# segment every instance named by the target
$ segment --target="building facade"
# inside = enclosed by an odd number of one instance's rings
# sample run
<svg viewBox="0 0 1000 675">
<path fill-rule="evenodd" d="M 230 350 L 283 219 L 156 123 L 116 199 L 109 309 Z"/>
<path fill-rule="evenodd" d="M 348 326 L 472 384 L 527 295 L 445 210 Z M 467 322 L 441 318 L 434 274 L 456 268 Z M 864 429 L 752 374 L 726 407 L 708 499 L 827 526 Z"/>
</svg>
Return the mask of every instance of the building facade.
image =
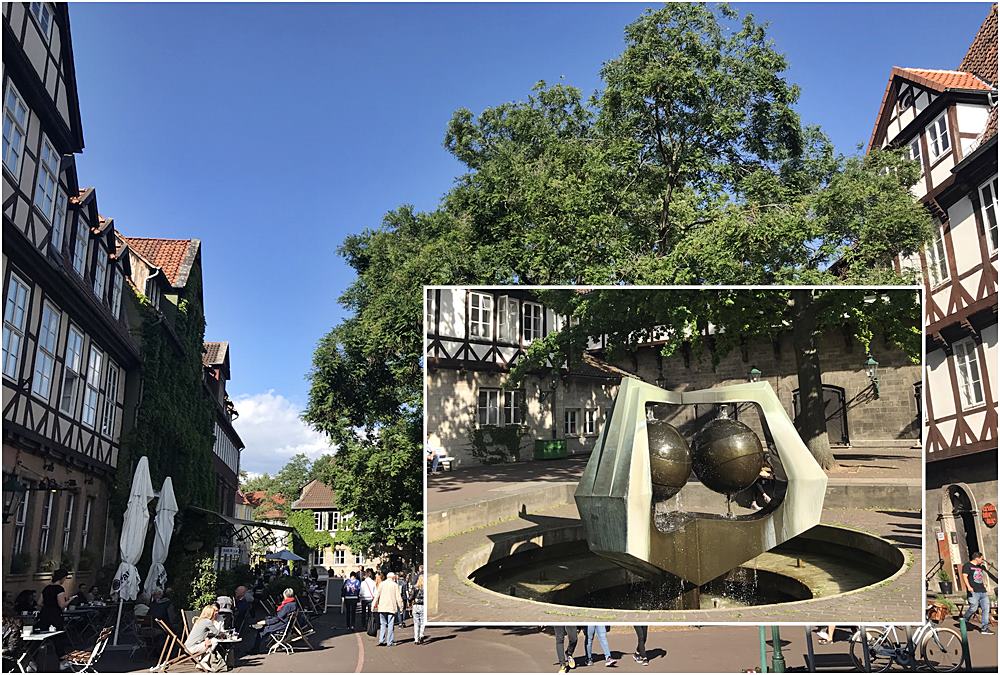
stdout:
<svg viewBox="0 0 1000 675">
<path fill-rule="evenodd" d="M 221 512 L 230 516 L 235 515 L 234 507 L 239 486 L 240 457 L 244 444 L 231 423 L 239 415 L 226 390 L 226 382 L 231 378 L 229 342 L 206 342 L 203 357 L 206 390 L 215 412 L 213 456 L 217 488 L 217 501 Z"/>
<path fill-rule="evenodd" d="M 994 519 L 984 516 L 984 508 L 997 502 L 997 70 L 997 10 L 994 4 L 957 70 L 893 68 L 870 146 L 901 148 L 922 165 L 923 176 L 913 190 L 934 217 L 933 241 L 916 255 L 896 260 L 897 269 L 918 271 L 925 287 L 927 352 L 925 380 L 927 488 L 926 554 L 928 570 L 943 568 L 948 581 L 956 582 L 959 568 L 972 550 L 981 550 L 994 562 L 998 546 Z"/>
<path fill-rule="evenodd" d="M 314 527 L 317 532 L 327 532 L 334 541 L 330 545 L 318 548 L 308 554 L 308 564 L 325 567 L 338 577 L 345 578 L 353 571 L 357 571 L 361 566 L 375 566 L 372 561 L 368 561 L 363 554 L 354 552 L 347 546 L 336 542 L 337 533 L 349 529 L 353 514 L 341 512 L 336 503 L 336 495 L 329 486 L 318 480 L 312 480 L 302 489 L 299 499 L 292 503 L 291 509 L 296 511 L 311 510 L 314 518 Z"/>
<path fill-rule="evenodd" d="M 531 459 L 535 441 L 564 441 L 568 456 L 590 453 L 607 418 L 622 374 L 631 374 L 669 390 L 681 391 L 747 382 L 754 367 L 760 372 L 755 376 L 771 384 L 792 420 L 798 416 L 798 379 L 796 361 L 790 333 L 768 342 L 755 342 L 723 356 L 715 367 L 707 354 L 699 361 L 684 345 L 672 358 L 662 358 L 660 343 L 638 348 L 633 359 L 612 363 L 609 370 L 600 365 L 605 357 L 601 339 L 592 336 L 587 349 L 592 358 L 582 365 L 559 369 L 559 375 L 528 375 L 517 388 L 505 389 L 504 377 L 532 341 L 564 326 L 565 319 L 540 303 L 528 289 L 444 289 L 428 290 L 426 318 L 426 438 L 429 449 L 443 448 L 459 467 L 484 463 L 484 450 L 501 446 L 486 462 Z M 820 354 L 830 445 L 911 448 L 920 440 L 920 369 L 906 354 L 878 340 L 871 346 L 880 364 L 878 397 L 865 369 L 866 351 L 847 334 L 837 332 L 822 336 Z M 693 406 L 676 411 L 673 419 L 682 431 L 693 433 L 709 411 Z M 740 419 L 754 426 L 753 418 L 745 414 Z M 516 445 L 518 452 L 500 452 Z"/>
<path fill-rule="evenodd" d="M 129 261 L 118 258 L 114 222 L 99 215 L 95 190 L 79 186 L 74 156 L 83 150 L 83 133 L 77 93 L 67 5 L 48 3 L 5 3 L 3 9 L 3 80 L 4 102 L 3 165 L 3 285 L 4 303 L 3 354 L 3 462 L 5 507 L 3 533 L 4 598 L 26 587 L 37 588 L 57 564 L 74 568 L 79 581 L 91 581 L 95 570 L 115 559 L 115 532 L 108 532 L 108 503 L 117 465 L 123 426 L 129 423 L 126 388 L 134 385 L 140 354 L 129 332 L 122 301 Z"/>
</svg>

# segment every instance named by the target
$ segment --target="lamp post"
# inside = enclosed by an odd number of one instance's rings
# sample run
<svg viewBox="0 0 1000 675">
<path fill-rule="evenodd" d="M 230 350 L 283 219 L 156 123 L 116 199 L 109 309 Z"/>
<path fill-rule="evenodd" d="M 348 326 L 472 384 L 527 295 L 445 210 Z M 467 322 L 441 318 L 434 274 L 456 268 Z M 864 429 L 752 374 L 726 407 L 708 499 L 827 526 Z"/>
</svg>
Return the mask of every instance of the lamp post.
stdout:
<svg viewBox="0 0 1000 675">
<path fill-rule="evenodd" d="M 748 373 L 748 381 L 752 383 L 759 381 L 762 374 L 762 371 L 753 365 Z"/>
<path fill-rule="evenodd" d="M 867 359 L 864 364 L 867 376 L 872 384 L 875 399 L 879 399 L 880 393 L 878 370 L 879 362 L 869 353 Z"/>
<path fill-rule="evenodd" d="M 9 523 L 10 518 L 18 509 L 26 494 L 27 488 L 17 478 L 15 474 L 11 473 L 4 479 L 3 488 L 3 524 Z"/>
</svg>

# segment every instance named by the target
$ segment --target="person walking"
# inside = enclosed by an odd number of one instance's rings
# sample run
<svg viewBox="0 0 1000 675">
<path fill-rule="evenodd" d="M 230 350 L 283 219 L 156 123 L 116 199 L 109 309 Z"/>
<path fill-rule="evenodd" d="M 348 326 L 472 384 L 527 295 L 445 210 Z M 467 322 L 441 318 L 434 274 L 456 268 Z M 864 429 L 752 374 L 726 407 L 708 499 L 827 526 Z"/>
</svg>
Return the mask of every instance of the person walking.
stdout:
<svg viewBox="0 0 1000 675">
<path fill-rule="evenodd" d="M 397 616 L 397 625 L 401 628 L 405 628 L 405 622 L 409 601 L 409 596 L 411 589 L 409 580 L 407 575 L 404 574 L 398 577 L 398 583 L 400 587 L 402 602 L 402 606 Z"/>
<path fill-rule="evenodd" d="M 639 664 L 643 666 L 648 666 L 648 660 L 645 647 L 648 631 L 648 626 L 644 625 L 634 625 L 633 627 L 637 637 L 637 644 L 636 649 L 633 655 L 634 660 Z"/>
<path fill-rule="evenodd" d="M 603 625 L 586 625 L 586 631 L 585 650 L 587 667 L 593 665 L 593 654 L 592 650 L 594 638 L 596 636 L 602 647 L 605 665 L 607 667 L 614 667 L 617 662 L 611 655 L 607 639 L 607 628 Z"/>
<path fill-rule="evenodd" d="M 394 646 L 394 625 L 396 616 L 403 606 L 402 598 L 399 586 L 396 582 L 396 576 L 395 572 L 389 572 L 386 579 L 379 584 L 372 602 L 372 608 L 379 616 L 378 646 L 385 646 L 390 647 Z"/>
<path fill-rule="evenodd" d="M 44 587 L 42 591 L 42 605 L 36 620 L 35 631 L 45 631 L 50 629 L 64 630 L 63 610 L 68 606 L 70 600 L 62 583 L 68 576 L 68 571 L 61 568 L 53 572 L 51 583 Z"/>
<path fill-rule="evenodd" d="M 963 565 L 961 573 L 962 582 L 969 599 L 969 605 L 964 615 L 964 619 L 968 622 L 977 609 L 981 609 L 980 630 L 982 635 L 992 635 L 993 633 L 990 629 L 990 613 L 991 609 L 989 595 L 985 584 L 986 576 L 986 564 L 983 554 L 979 552 L 973 552 L 970 556 L 970 560 Z"/>
<path fill-rule="evenodd" d="M 364 580 L 360 583 L 359 598 L 360 597 L 362 626 L 368 627 L 369 616 L 372 610 L 372 604 L 377 588 L 372 570 L 367 570 Z"/>
<path fill-rule="evenodd" d="M 424 600 L 424 577 L 419 575 L 411 591 L 411 601 L 414 630 L 414 643 L 419 645 L 424 643 L 424 633 L 426 625 L 426 618 Z"/>
<path fill-rule="evenodd" d="M 556 646 L 556 652 L 560 668 L 558 672 L 563 673 L 568 672 L 576 667 L 576 663 L 573 654 L 577 646 L 578 640 L 577 636 L 578 628 L 575 626 L 564 626 L 558 625 L 553 627 Z"/>
<path fill-rule="evenodd" d="M 360 587 L 361 585 L 357 577 L 357 573 L 352 571 L 349 577 L 343 584 L 341 593 L 344 606 L 345 620 L 345 629 L 352 630 L 355 626 L 355 618 L 359 601 Z"/>
</svg>

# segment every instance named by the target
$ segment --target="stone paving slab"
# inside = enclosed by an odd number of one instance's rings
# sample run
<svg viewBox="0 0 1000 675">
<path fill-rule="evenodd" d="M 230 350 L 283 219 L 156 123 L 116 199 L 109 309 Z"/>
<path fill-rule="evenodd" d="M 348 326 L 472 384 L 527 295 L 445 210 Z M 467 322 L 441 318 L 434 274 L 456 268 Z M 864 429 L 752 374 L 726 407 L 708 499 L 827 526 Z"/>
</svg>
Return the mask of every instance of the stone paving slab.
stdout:
<svg viewBox="0 0 1000 675">
<path fill-rule="evenodd" d="M 846 527 L 885 538 L 898 546 L 907 558 L 905 570 L 897 577 L 874 586 L 833 597 L 788 603 L 777 606 L 705 610 L 655 611 L 588 609 L 535 602 L 491 592 L 468 580 L 459 568 L 460 559 L 467 553 L 511 533 L 536 528 L 544 531 L 545 525 L 535 525 L 541 518 L 570 523 L 579 520 L 575 505 L 565 505 L 542 513 L 497 524 L 427 544 L 429 573 L 439 575 L 436 607 L 431 603 L 431 620 L 451 623 L 488 622 L 546 623 L 566 621 L 620 621 L 632 623 L 672 622 L 689 623 L 720 622 L 744 622 L 753 623 L 771 621 L 822 623 L 837 621 L 894 623 L 921 621 L 923 580 L 920 565 L 922 519 L 919 511 L 890 511 L 832 508 L 823 509 L 823 524 Z"/>
</svg>

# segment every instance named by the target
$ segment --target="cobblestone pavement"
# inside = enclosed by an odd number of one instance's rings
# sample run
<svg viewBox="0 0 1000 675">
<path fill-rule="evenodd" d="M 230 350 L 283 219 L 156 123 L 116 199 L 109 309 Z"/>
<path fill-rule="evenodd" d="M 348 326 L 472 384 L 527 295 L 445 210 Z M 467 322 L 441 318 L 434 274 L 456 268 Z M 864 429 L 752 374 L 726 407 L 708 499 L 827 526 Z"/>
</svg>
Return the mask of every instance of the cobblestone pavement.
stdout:
<svg viewBox="0 0 1000 675">
<path fill-rule="evenodd" d="M 556 522 L 569 523 L 579 519 L 575 506 L 568 505 L 547 510 L 544 514 L 525 514 L 526 518 L 507 521 L 428 544 L 428 565 L 431 572 L 440 574 L 437 612 L 431 615 L 432 620 L 460 623 L 477 621 L 488 622 L 556 622 L 580 620 L 648 623 L 664 621 L 690 623 L 713 622 L 762 622 L 769 621 L 827 623 L 838 620 L 877 622 L 913 622 L 922 619 L 922 594 L 923 580 L 920 565 L 922 521 L 920 512 L 849 509 L 824 509 L 822 520 L 824 524 L 847 527 L 885 538 L 903 550 L 907 558 L 905 571 L 897 577 L 867 588 L 831 597 L 783 604 L 779 606 L 704 610 L 656 611 L 585 609 L 536 602 L 489 592 L 470 581 L 455 568 L 464 554 L 506 534 L 522 530 L 543 529 Z"/>
<path fill-rule="evenodd" d="M 236 672 L 553 672 L 557 670 L 553 636 L 536 626 L 428 627 L 429 643 L 419 646 L 412 644 L 412 627 L 401 630 L 398 637 L 399 643 L 393 648 L 375 647 L 375 640 L 364 634 L 332 629 L 341 617 L 335 614 L 317 618 L 316 650 L 286 655 L 253 656 L 240 654 Z M 608 635 L 612 656 L 620 658 L 616 670 L 631 672 L 740 672 L 760 666 L 759 632 L 757 626 L 651 627 L 647 643 L 649 667 L 638 666 L 630 656 L 635 647 L 635 635 L 630 626 L 613 626 Z M 829 645 L 814 644 L 818 663 L 825 672 L 849 672 L 853 670 L 848 655 L 848 633 L 840 630 L 837 641 Z M 780 629 L 782 651 L 788 671 L 805 671 L 806 628 L 785 626 Z M 969 635 L 974 671 L 997 672 L 996 636 Z M 149 666 L 143 662 L 129 659 L 127 653 L 107 654 L 98 667 L 103 672 L 142 672 Z M 575 654 L 580 672 L 604 670 L 601 660 L 589 668 L 583 666 L 584 647 L 582 634 Z M 770 633 L 767 629 L 767 661 L 771 658 Z M 595 652 L 600 653 L 600 644 L 595 644 Z"/>
</svg>

